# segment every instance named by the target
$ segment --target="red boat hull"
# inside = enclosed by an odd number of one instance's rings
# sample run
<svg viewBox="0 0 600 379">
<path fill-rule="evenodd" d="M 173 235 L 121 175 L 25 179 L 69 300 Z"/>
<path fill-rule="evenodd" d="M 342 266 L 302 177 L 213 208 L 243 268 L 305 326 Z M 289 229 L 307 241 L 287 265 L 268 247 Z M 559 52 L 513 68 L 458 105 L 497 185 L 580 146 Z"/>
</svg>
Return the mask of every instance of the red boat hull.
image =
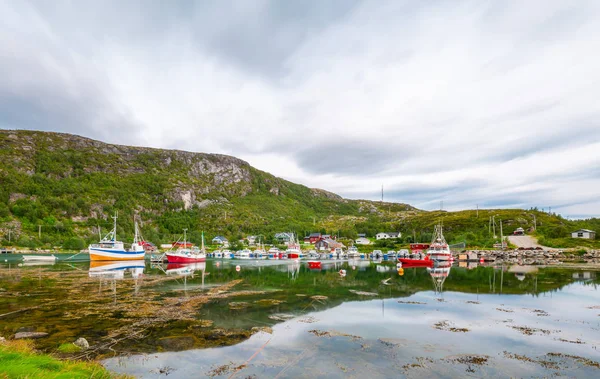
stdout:
<svg viewBox="0 0 600 379">
<path fill-rule="evenodd" d="M 413 267 L 433 267 L 435 262 L 429 259 L 422 259 L 418 260 L 418 259 L 403 258 L 399 258 L 398 261 L 401 262 L 404 268 Z"/>
<path fill-rule="evenodd" d="M 166 256 L 169 263 L 189 263 L 202 262 L 206 261 L 206 257 L 187 257 L 176 255 L 169 255 L 167 252 Z"/>
<path fill-rule="evenodd" d="M 321 269 L 321 262 L 317 261 L 309 261 L 308 263 L 308 267 L 311 269 Z"/>
</svg>

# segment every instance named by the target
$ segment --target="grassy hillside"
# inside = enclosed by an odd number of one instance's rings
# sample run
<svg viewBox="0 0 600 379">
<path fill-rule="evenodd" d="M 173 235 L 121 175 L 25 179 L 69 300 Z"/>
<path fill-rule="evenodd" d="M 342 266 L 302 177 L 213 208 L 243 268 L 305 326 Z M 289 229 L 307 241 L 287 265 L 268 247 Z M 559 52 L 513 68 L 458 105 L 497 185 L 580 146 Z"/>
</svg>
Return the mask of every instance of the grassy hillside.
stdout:
<svg viewBox="0 0 600 379">
<path fill-rule="evenodd" d="M 598 246 L 597 242 L 568 240 L 569 232 L 582 227 L 600 231 L 598 219 L 570 221 L 534 210 L 480 210 L 478 217 L 475 211 L 447 212 L 424 212 L 405 204 L 343 199 L 338 195 L 292 183 L 256 169 L 240 159 L 223 155 L 112 145 L 73 135 L 45 132 L 0 130 L 0 233 L 3 245 L 15 245 L 34 248 L 59 246 L 79 250 L 98 238 L 98 228 L 105 232 L 112 225 L 109 216 L 118 211 L 120 216 L 118 234 L 126 240 L 132 237 L 134 215 L 140 220 L 144 237 L 156 244 L 176 240 L 184 228 L 189 228 L 191 241 L 199 243 L 202 230 L 209 237 L 220 235 L 236 240 L 248 234 L 263 234 L 268 243 L 276 232 L 294 231 L 301 236 L 314 231 L 354 238 L 358 232 L 372 236 L 381 231 L 402 231 L 403 237 L 396 241 L 396 246 L 414 241 L 429 241 L 435 224 L 443 221 L 446 236 L 450 242 L 464 242 L 472 246 L 491 247 L 495 240 L 488 230 L 489 217 L 495 215 L 497 223 L 502 219 L 505 235 L 520 226 L 528 229 L 533 227 L 533 214 L 537 219 L 537 233 L 546 245 Z"/>
</svg>

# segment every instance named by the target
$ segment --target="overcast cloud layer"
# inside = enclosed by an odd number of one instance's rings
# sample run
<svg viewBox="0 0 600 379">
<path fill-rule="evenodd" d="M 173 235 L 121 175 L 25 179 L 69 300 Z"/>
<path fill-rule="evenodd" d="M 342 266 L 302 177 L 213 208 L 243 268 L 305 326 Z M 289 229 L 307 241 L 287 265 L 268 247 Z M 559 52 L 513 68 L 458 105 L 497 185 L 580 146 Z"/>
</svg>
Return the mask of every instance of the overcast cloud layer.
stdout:
<svg viewBox="0 0 600 379">
<path fill-rule="evenodd" d="M 482 207 L 544 207 L 574 218 L 600 215 L 600 1 L 480 1 L 345 1 L 107 1 L 46 1 L 0 0 L 0 127 L 70 132 L 108 142 L 230 154 L 246 160 L 254 166 L 290 180 L 355 198 L 379 199 L 383 183 L 386 200 L 410 203 L 425 210 L 437 208 L 441 199 L 449 210 Z"/>
</svg>

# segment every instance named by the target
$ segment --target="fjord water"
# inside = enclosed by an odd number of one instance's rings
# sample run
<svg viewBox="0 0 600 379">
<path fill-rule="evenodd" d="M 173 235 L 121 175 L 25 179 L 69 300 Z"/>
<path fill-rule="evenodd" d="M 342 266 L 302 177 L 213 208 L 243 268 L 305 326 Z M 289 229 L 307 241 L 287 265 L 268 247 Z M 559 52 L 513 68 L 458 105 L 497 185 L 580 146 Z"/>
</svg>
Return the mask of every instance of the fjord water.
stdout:
<svg viewBox="0 0 600 379">
<path fill-rule="evenodd" d="M 330 262 L 320 271 L 311 271 L 304 264 L 287 261 L 209 261 L 191 268 L 172 266 L 124 265 L 122 271 L 117 267 L 90 267 L 89 262 L 18 267 L 15 261 L 0 265 L 0 320 L 0 336 L 9 337 L 22 327 L 49 333 L 48 337 L 35 341 L 38 348 L 53 353 L 60 344 L 84 337 L 95 347 L 88 357 L 101 359 L 106 368 L 140 377 L 237 377 L 455 377 L 473 376 L 530 377 L 550 376 L 589 377 L 599 375 L 600 305 L 599 277 L 593 269 L 544 268 L 515 272 L 507 267 L 452 268 L 441 288 L 425 268 L 407 269 L 401 277 L 392 264 L 370 264 L 366 262 Z M 346 269 L 345 278 L 337 272 Z"/>
</svg>

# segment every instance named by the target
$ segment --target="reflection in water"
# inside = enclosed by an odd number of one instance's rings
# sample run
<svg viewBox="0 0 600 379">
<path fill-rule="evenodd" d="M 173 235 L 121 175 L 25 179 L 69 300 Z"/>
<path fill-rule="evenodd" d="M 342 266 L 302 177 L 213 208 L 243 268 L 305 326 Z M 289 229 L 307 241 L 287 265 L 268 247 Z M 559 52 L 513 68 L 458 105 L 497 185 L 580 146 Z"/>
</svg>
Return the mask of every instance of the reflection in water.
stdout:
<svg viewBox="0 0 600 379">
<path fill-rule="evenodd" d="M 434 285 L 434 292 L 441 295 L 443 290 L 443 285 L 450 273 L 451 268 L 452 264 L 450 261 L 440 261 L 436 266 L 431 268 L 429 266 L 426 270 L 430 275 L 433 281 Z"/>
<path fill-rule="evenodd" d="M 134 279 L 134 293 L 138 294 L 140 287 L 140 281 L 143 276 L 145 267 L 145 261 L 136 260 L 134 261 L 94 261 L 90 262 L 90 266 L 88 274 L 90 278 L 99 278 L 99 293 L 102 293 L 103 284 L 108 281 L 113 294 L 113 302 L 116 303 L 116 281 L 125 279 L 126 272 L 130 273 L 132 278 Z"/>
<path fill-rule="evenodd" d="M 490 365 L 480 367 L 472 366 L 478 376 L 547 376 L 553 374 L 540 365 L 512 360 L 497 353 L 502 351 L 538 358 L 552 351 L 593 358 L 600 341 L 597 318 L 600 300 L 596 276 L 588 270 L 573 270 L 562 268 L 541 268 L 536 272 L 522 272 L 524 268 L 478 267 L 474 269 L 445 266 L 430 268 L 406 268 L 403 276 L 396 274 L 393 262 L 373 264 L 363 260 L 345 262 L 322 261 L 322 270 L 310 270 L 305 261 L 209 261 L 197 264 L 183 265 L 148 265 L 145 269 L 142 262 L 94 262 L 88 270 L 88 263 L 32 268 L 0 265 L 0 315 L 9 314 L 0 321 L 0 336 L 11 336 L 21 327 L 42 324 L 51 332 L 48 338 L 34 341 L 37 347 L 49 352 L 81 335 L 94 344 L 110 342 L 112 338 L 126 338 L 101 354 L 141 354 L 104 361 L 111 369 L 143 377 L 155 377 L 161 367 L 170 366 L 176 368 L 168 377 L 205 377 L 220 365 L 243 364 L 270 339 L 269 344 L 240 372 L 239 377 L 356 376 L 384 377 L 411 376 L 465 376 L 465 367 L 460 371 L 446 362 L 459 354 L 486 354 Z M 402 367 L 415 363 L 415 357 L 430 357 L 434 362 L 406 373 Z M 571 365 L 574 370 L 563 375 L 582 376 L 588 374 L 585 368 Z M 35 312 L 10 313 L 34 306 L 38 307 Z M 140 338 L 126 339 L 132 330 L 140 332 Z M 255 327 L 262 327 L 274 333 L 257 332 Z M 211 291 L 202 290 L 205 280 Z M 530 327 L 534 335 L 522 333 Z M 517 372 L 518 367 L 527 370 L 525 374 Z M 444 302 L 438 298 L 444 289 Z M 337 273 L 346 270 L 345 278 Z"/>
</svg>

